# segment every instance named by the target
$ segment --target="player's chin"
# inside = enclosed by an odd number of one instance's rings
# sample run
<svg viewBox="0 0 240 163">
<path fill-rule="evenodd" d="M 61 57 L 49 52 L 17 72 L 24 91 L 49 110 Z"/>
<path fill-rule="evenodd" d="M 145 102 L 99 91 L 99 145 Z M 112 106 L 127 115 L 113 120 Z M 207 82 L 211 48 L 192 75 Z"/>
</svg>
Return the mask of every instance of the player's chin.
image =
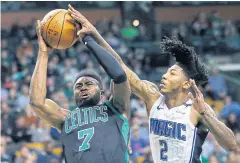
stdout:
<svg viewBox="0 0 240 163">
<path fill-rule="evenodd" d="M 166 90 L 163 90 L 165 89 L 160 87 L 159 90 L 161 94 L 165 94 L 166 92 Z"/>
<path fill-rule="evenodd" d="M 84 102 L 91 101 L 92 100 L 91 96 L 87 96 L 89 97 L 80 98 L 80 100 Z"/>
<path fill-rule="evenodd" d="M 160 87 L 159 90 L 161 94 L 165 94 L 169 93 L 168 89 L 164 87 Z"/>
</svg>

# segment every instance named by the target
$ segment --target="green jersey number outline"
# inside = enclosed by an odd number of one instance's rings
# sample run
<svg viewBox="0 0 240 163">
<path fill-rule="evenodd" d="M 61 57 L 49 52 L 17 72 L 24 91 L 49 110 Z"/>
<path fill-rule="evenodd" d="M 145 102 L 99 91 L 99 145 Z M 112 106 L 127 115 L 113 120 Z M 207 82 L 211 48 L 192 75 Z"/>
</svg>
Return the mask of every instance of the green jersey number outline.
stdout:
<svg viewBox="0 0 240 163">
<path fill-rule="evenodd" d="M 89 143 L 91 139 L 94 134 L 94 127 L 90 128 L 78 131 L 78 139 L 83 139 L 86 134 L 85 140 L 84 138 L 82 145 L 80 146 L 79 147 L 79 151 L 81 151 L 86 150 L 90 148 L 90 144 Z"/>
</svg>

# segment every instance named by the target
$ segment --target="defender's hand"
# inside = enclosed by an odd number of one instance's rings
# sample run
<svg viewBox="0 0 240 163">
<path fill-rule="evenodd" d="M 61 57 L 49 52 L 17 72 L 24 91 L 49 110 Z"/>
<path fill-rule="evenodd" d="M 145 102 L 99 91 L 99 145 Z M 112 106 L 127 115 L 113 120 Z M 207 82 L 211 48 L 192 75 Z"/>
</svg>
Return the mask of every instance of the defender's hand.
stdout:
<svg viewBox="0 0 240 163">
<path fill-rule="evenodd" d="M 77 32 L 78 38 L 82 40 L 82 38 L 86 35 L 91 35 L 95 36 L 95 35 L 97 32 L 96 28 L 79 12 L 76 10 L 69 4 L 68 6 L 69 8 L 68 10 L 73 19 L 78 23 L 80 23 L 81 27 L 81 29 Z"/>
<path fill-rule="evenodd" d="M 198 113 L 201 114 L 205 112 L 206 110 L 205 102 L 204 99 L 203 95 L 196 85 L 195 81 L 191 79 L 190 82 L 195 94 L 195 99 L 190 91 L 188 94 L 188 97 L 192 100 L 194 109 L 197 110 Z"/>
<path fill-rule="evenodd" d="M 41 26 L 42 28 L 40 20 L 37 20 L 37 25 L 36 30 L 38 38 L 39 50 L 39 52 L 43 52 L 49 54 L 51 54 L 54 49 L 50 47 L 48 47 L 43 39 L 42 35 L 41 34 Z"/>
</svg>

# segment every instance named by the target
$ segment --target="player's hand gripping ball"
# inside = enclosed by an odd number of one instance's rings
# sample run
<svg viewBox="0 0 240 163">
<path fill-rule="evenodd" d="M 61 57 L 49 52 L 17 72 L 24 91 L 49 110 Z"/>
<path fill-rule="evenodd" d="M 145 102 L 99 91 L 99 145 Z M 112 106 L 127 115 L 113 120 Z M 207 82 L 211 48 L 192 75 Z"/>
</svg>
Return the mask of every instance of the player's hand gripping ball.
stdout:
<svg viewBox="0 0 240 163">
<path fill-rule="evenodd" d="M 77 34 L 78 29 L 77 28 L 75 24 L 74 24 L 70 21 L 72 18 L 67 10 L 63 9 L 55 9 L 57 10 L 53 10 L 47 14 L 45 16 L 41 22 L 42 24 L 42 36 L 47 45 L 55 49 L 65 49 L 71 47 L 77 40 L 78 39 Z"/>
</svg>

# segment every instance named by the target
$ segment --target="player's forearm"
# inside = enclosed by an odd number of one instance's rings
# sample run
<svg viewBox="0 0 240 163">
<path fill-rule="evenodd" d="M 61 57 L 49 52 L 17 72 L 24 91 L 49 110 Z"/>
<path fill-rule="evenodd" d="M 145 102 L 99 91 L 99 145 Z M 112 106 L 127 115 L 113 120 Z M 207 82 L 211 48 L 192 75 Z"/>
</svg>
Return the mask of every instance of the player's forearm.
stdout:
<svg viewBox="0 0 240 163">
<path fill-rule="evenodd" d="M 43 52 L 39 52 L 36 65 L 33 73 L 30 85 L 30 101 L 31 105 L 37 106 L 41 106 L 44 104 L 46 96 L 46 89 L 47 73 L 48 55 L 47 53 Z"/>
<path fill-rule="evenodd" d="M 122 83 L 127 80 L 127 76 L 119 62 L 106 50 L 103 48 L 98 44 L 96 42 L 91 36 L 88 35 L 83 38 L 83 41 L 87 47 L 92 53 L 96 58 L 101 65 L 110 77 L 115 82 L 113 83 L 118 84 Z"/>
<path fill-rule="evenodd" d="M 210 130 L 210 131 L 214 136 L 217 141 L 221 146 L 227 150 L 235 150 L 236 148 L 236 142 L 235 137 L 233 133 L 227 126 L 217 119 L 217 117 L 210 111 L 208 110 L 211 108 L 207 108 L 206 112 L 205 113 L 202 117 L 202 119 L 205 125 L 207 125 Z"/>
</svg>

